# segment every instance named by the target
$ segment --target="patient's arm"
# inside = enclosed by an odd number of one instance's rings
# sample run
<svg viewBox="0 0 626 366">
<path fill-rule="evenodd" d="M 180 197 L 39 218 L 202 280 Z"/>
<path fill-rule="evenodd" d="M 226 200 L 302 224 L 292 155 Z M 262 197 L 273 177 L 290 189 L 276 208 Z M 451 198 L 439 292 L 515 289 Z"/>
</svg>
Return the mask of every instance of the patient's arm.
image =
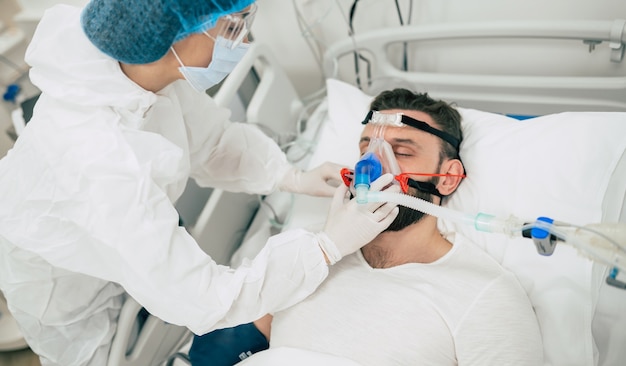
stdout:
<svg viewBox="0 0 626 366">
<path fill-rule="evenodd" d="M 261 333 L 265 336 L 269 343 L 270 338 L 271 328 L 271 324 L 273 317 L 272 315 L 268 314 L 263 317 L 253 322 L 254 324 Z"/>
<path fill-rule="evenodd" d="M 189 357 L 193 365 L 231 366 L 247 358 L 253 354 L 264 350 L 269 347 L 269 343 L 270 327 L 272 319 L 272 315 L 267 315 L 252 323 L 248 323 L 229 328 L 219 329 L 201 336 L 195 335 L 189 353 Z"/>
</svg>

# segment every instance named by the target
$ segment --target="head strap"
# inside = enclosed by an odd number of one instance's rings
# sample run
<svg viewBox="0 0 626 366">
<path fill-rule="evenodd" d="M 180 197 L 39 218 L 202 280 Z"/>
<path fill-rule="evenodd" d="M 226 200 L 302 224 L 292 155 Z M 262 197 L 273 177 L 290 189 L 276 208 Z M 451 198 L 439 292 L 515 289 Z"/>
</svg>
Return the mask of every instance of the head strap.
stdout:
<svg viewBox="0 0 626 366">
<path fill-rule="evenodd" d="M 460 140 L 448 133 L 432 127 L 428 123 L 412 118 L 401 113 L 389 114 L 380 113 L 379 111 L 370 110 L 365 118 L 362 122 L 362 124 L 366 124 L 370 122 L 375 123 L 389 124 L 390 125 L 400 127 L 404 125 L 407 125 L 418 129 L 436 136 L 453 146 L 458 152 L 460 145 Z"/>
<path fill-rule="evenodd" d="M 433 194 L 441 198 L 445 197 L 438 191 L 438 190 L 434 184 L 429 182 L 424 182 L 415 180 L 411 178 L 406 175 L 402 174 L 395 177 L 395 178 L 400 184 L 401 188 L 404 193 L 408 192 L 408 187 L 411 187 L 425 193 Z"/>
</svg>

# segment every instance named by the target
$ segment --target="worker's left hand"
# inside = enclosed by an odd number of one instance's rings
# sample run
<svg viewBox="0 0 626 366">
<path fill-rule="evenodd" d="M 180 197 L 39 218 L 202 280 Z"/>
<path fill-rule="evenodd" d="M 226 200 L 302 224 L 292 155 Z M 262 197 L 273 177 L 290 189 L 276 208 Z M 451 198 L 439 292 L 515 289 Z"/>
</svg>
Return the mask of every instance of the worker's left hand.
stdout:
<svg viewBox="0 0 626 366">
<path fill-rule="evenodd" d="M 340 171 L 344 166 L 330 162 L 326 162 L 315 168 L 305 172 L 293 167 L 287 173 L 279 184 L 279 190 L 289 192 L 306 194 L 314 196 L 332 196 L 336 190 L 337 186 L 342 182 Z"/>
</svg>

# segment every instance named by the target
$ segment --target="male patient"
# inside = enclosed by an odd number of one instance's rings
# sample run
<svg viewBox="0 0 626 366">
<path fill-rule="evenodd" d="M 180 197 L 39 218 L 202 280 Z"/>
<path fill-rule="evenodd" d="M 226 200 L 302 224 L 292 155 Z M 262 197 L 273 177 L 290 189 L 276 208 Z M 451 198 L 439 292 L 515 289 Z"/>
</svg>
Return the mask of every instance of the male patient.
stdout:
<svg viewBox="0 0 626 366">
<path fill-rule="evenodd" d="M 400 213 L 392 225 L 362 249 L 331 267 L 329 276 L 316 292 L 300 303 L 256 322 L 256 328 L 251 324 L 216 332 L 195 339 L 190 354 L 195 365 L 216 364 L 205 357 L 208 348 L 219 349 L 220 332 L 232 332 L 255 335 L 245 338 L 264 341 L 260 331 L 269 337 L 271 319 L 271 335 L 270 348 L 291 347 L 344 357 L 365 365 L 541 365 L 543 357 L 541 337 L 537 321 L 529 300 L 513 274 L 506 271 L 494 260 L 467 239 L 455 233 L 441 233 L 437 227 L 437 218 L 401 206 Z M 459 112 L 444 102 L 433 100 L 426 94 L 416 94 L 403 88 L 381 93 L 373 101 L 367 118 L 360 142 L 361 154 L 369 150 L 370 142 L 381 136 L 391 145 L 393 153 L 382 160 L 391 166 L 395 160 L 408 187 L 407 193 L 438 205 L 458 187 L 465 172 L 457 151 L 462 137 Z M 240 342 L 241 348 L 232 351 L 236 358 L 251 347 Z M 402 124 L 381 126 L 380 121 L 394 119 L 401 120 Z"/>
</svg>

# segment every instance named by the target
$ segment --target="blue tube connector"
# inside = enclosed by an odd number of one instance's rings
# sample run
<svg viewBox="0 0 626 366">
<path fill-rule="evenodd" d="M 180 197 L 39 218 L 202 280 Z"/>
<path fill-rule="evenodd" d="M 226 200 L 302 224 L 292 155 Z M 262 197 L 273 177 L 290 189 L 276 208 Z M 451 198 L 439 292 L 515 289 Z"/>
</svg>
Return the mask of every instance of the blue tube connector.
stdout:
<svg viewBox="0 0 626 366">
<path fill-rule="evenodd" d="M 368 203 L 367 194 L 371 183 L 382 175 L 382 164 L 379 158 L 373 152 L 367 152 L 360 159 L 355 166 L 354 175 L 354 185 L 356 192 L 356 197 L 357 203 Z"/>
</svg>

